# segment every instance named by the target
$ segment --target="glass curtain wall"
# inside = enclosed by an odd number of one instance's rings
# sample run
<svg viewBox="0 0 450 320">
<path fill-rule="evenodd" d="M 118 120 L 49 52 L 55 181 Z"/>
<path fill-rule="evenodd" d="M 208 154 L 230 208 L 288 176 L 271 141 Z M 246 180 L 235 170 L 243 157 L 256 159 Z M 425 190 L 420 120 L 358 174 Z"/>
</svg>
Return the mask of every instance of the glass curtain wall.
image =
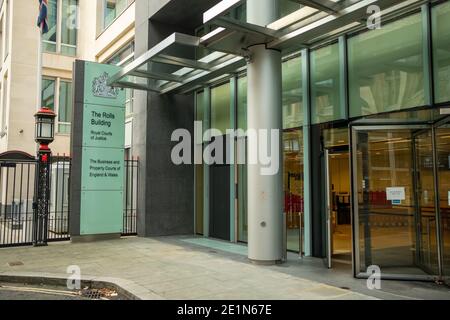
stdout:
<svg viewBox="0 0 450 320">
<path fill-rule="evenodd" d="M 303 153 L 303 132 L 301 128 L 303 124 L 303 118 L 302 69 L 302 57 L 298 56 L 284 62 L 282 66 L 282 97 L 283 119 L 283 126 L 284 178 L 284 208 L 286 216 L 287 232 L 287 249 L 291 251 L 300 252 L 300 222 L 301 216 L 304 212 L 304 196 Z"/>
<path fill-rule="evenodd" d="M 303 123 L 303 109 L 302 86 L 302 76 L 301 72 L 302 64 L 301 57 L 299 56 L 282 63 L 282 97 L 283 119 L 283 128 L 286 129 L 301 127 Z"/>
<path fill-rule="evenodd" d="M 442 238 L 443 258 L 443 272 L 448 285 L 450 282 L 450 124 L 446 124 L 441 126 L 436 129 L 436 139 L 437 155 L 440 164 L 438 167 L 439 197 L 439 203 L 441 219 Z"/>
<path fill-rule="evenodd" d="M 380 29 L 365 32 L 348 39 L 348 56 L 350 107 L 350 117 L 358 117 L 378 113 L 392 111 L 425 105 L 424 82 L 422 15 L 419 13 L 385 25 Z"/>
<path fill-rule="evenodd" d="M 441 103 L 450 101 L 450 2 L 447 2 L 440 5 L 438 5 L 432 8 L 432 22 L 433 54 L 435 85 L 435 99 L 437 103 Z"/>
<path fill-rule="evenodd" d="M 231 120 L 230 108 L 231 100 L 231 87 L 229 82 L 215 87 L 211 88 L 211 128 L 216 129 L 221 131 L 222 135 L 226 135 L 226 130 L 230 128 Z"/>
<path fill-rule="evenodd" d="M 341 85 L 339 45 L 340 44 L 336 43 L 311 52 L 310 58 L 311 68 L 311 100 L 312 104 L 311 108 L 312 124 L 316 124 L 345 118 L 345 106 L 341 106 Z"/>
</svg>

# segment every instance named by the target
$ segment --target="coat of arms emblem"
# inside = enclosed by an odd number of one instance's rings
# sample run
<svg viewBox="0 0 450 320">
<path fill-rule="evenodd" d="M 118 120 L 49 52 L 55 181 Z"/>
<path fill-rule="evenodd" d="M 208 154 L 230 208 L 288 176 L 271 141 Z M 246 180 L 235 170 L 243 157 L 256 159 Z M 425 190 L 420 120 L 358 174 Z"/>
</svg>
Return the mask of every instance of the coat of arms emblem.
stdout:
<svg viewBox="0 0 450 320">
<path fill-rule="evenodd" d="M 119 93 L 119 89 L 107 85 L 107 82 L 109 78 L 109 74 L 105 71 L 103 74 L 96 78 L 94 78 L 92 85 L 92 92 L 95 97 L 107 98 L 111 98 L 113 99 L 117 98 L 117 97 Z"/>
</svg>

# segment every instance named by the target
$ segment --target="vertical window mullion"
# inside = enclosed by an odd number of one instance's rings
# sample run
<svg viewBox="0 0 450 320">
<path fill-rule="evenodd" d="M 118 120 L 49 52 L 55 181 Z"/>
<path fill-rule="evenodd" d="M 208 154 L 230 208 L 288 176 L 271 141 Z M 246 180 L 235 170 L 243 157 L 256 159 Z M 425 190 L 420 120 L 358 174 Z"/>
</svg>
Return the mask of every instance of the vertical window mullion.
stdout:
<svg viewBox="0 0 450 320">
<path fill-rule="evenodd" d="M 61 53 L 62 45 L 61 47 L 62 37 L 62 6 L 63 8 L 62 3 L 63 0 L 57 0 L 57 23 L 56 34 L 57 32 L 56 39 L 56 49 L 57 53 Z"/>
<path fill-rule="evenodd" d="M 60 100 L 59 102 L 60 94 L 60 88 L 61 80 L 59 77 L 55 79 L 55 90 L 54 101 L 54 111 L 57 115 L 57 117 L 55 119 L 55 132 L 58 133 L 59 133 L 59 114 Z"/>
</svg>

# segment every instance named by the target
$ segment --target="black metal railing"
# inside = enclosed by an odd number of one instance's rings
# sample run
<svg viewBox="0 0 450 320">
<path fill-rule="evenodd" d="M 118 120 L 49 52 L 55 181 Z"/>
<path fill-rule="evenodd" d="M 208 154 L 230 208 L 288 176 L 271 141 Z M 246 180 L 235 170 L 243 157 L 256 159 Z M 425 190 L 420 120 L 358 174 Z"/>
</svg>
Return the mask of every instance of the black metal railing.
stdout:
<svg viewBox="0 0 450 320">
<path fill-rule="evenodd" d="M 50 198 L 48 224 L 48 234 L 47 232 L 48 241 L 59 241 L 70 240 L 69 227 L 69 214 L 70 198 L 69 198 L 71 163 L 71 157 L 64 155 L 57 155 L 52 157 L 50 171 Z"/>
<path fill-rule="evenodd" d="M 18 159 L 8 160 L 4 159 L 0 160 L 0 247 L 23 245 L 28 245 L 33 243 L 33 203 L 35 188 L 35 178 L 37 163 L 35 159 L 31 158 L 29 159 Z"/>
<path fill-rule="evenodd" d="M 38 163 L 33 156 L 18 152 L 11 152 L 0 155 L 0 247 L 29 245 L 33 244 L 33 234 L 34 212 L 37 167 Z M 50 193 L 48 225 L 46 233 L 48 242 L 70 240 L 69 220 L 70 214 L 70 185 L 71 157 L 64 155 L 56 155 L 51 158 L 49 181 L 50 179 Z M 137 216 L 138 212 L 137 203 L 138 180 L 139 176 L 138 167 L 138 159 L 125 159 L 123 230 L 123 236 L 130 236 L 137 235 Z"/>
<path fill-rule="evenodd" d="M 125 181 L 124 204 L 123 225 L 123 229 L 122 236 L 130 236 L 137 235 L 137 216 L 138 212 L 137 208 L 138 180 L 139 176 L 138 167 L 138 159 L 131 158 L 133 159 L 125 159 Z"/>
</svg>

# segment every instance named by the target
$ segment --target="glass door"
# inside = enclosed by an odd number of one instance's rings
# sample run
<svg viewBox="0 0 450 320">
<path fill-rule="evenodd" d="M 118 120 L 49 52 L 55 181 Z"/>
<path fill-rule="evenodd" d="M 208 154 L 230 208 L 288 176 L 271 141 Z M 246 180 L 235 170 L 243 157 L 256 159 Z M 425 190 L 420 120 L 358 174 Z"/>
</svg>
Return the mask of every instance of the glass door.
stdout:
<svg viewBox="0 0 450 320">
<path fill-rule="evenodd" d="M 428 172 L 426 165 L 416 163 L 427 163 L 427 148 L 432 140 L 427 133 L 417 134 L 431 127 L 417 125 L 415 126 L 370 126 L 352 127 L 352 163 L 353 179 L 352 183 L 355 239 L 355 264 L 356 274 L 361 277 L 367 277 L 369 267 L 379 267 L 383 278 L 410 279 L 432 279 L 433 268 L 437 263 L 436 246 L 436 232 L 431 225 L 436 214 L 433 210 L 433 182 L 428 179 L 434 175 Z"/>
<path fill-rule="evenodd" d="M 332 198 L 331 193 L 330 170 L 330 159 L 329 150 L 327 149 L 324 156 L 325 166 L 325 175 L 326 179 L 325 194 L 326 203 L 325 214 L 325 220 L 326 230 L 325 235 L 326 239 L 325 243 L 326 247 L 326 252 L 325 263 L 328 269 L 332 268 L 333 241 L 332 243 L 333 238 L 332 229 Z"/>
<path fill-rule="evenodd" d="M 439 244 L 441 244 L 442 252 L 442 258 L 443 262 L 442 264 L 444 280 L 448 284 L 450 284 L 450 121 L 448 120 L 436 126 L 435 133 L 436 139 L 435 146 L 437 158 L 437 170 L 439 198 L 440 228 L 441 231 Z"/>
<path fill-rule="evenodd" d="M 437 239 L 437 234 L 436 195 L 434 173 L 433 140 L 433 131 L 429 129 L 413 132 L 413 152 L 414 186 L 416 201 L 415 200 L 416 209 L 414 215 L 414 222 L 416 229 L 416 239 L 417 247 L 415 253 L 415 264 L 419 266 L 428 273 L 436 275 L 439 274 L 439 253 Z"/>
</svg>

